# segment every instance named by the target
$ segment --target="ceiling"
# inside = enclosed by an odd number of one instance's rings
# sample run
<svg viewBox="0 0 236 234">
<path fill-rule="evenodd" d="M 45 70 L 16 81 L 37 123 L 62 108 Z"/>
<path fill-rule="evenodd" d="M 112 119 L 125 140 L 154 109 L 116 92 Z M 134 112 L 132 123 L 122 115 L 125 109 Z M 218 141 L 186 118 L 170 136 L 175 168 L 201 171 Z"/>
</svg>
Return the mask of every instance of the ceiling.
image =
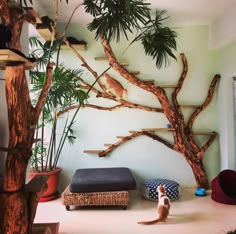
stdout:
<svg viewBox="0 0 236 234">
<path fill-rule="evenodd" d="M 171 17 L 172 21 L 179 25 L 191 25 L 195 24 L 205 25 L 209 25 L 217 18 L 236 5 L 236 0 L 148 0 L 145 2 L 150 2 L 153 9 L 167 10 L 167 15 Z M 33 1 L 33 7 L 41 16 L 46 15 L 50 16 L 52 18 L 55 14 L 55 1 L 49 0 L 42 0 L 38 1 Z M 69 0 L 69 5 L 67 5 L 65 0 L 62 0 L 59 13 L 59 22 L 63 23 L 67 22 L 74 8 L 83 1 L 77 0 Z M 91 16 L 87 14 L 79 8 L 73 18 L 72 22 L 88 22 L 91 18 Z"/>
</svg>

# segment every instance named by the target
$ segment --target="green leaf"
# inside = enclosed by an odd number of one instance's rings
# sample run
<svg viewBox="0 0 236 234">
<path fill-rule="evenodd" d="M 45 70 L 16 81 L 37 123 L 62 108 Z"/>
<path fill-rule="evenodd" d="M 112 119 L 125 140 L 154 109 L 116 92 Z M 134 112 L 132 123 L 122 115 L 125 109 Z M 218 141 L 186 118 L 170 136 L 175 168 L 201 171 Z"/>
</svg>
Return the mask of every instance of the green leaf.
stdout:
<svg viewBox="0 0 236 234">
<path fill-rule="evenodd" d="M 164 17 L 165 11 L 156 11 L 156 13 L 155 18 L 148 21 L 146 23 L 139 34 L 138 35 L 130 44 L 131 44 L 136 41 L 140 40 L 144 47 L 145 53 L 150 56 L 154 59 L 158 68 L 161 68 L 163 65 L 166 66 L 170 63 L 170 58 L 176 59 L 176 57 L 173 52 L 177 49 L 176 39 L 177 35 L 177 33 L 169 28 L 170 27 L 163 26 L 163 21 L 167 19 L 169 17 Z"/>
<path fill-rule="evenodd" d="M 105 0 L 96 1 L 88 0 L 84 1 L 86 11 L 93 15 L 95 17 L 92 22 L 88 24 L 88 28 L 91 32 L 95 30 L 95 39 L 97 39 L 101 36 L 105 36 L 109 41 L 114 40 L 119 41 L 121 36 L 123 35 L 128 39 L 127 33 L 136 30 L 140 29 L 140 24 L 145 23 L 150 16 L 150 10 L 148 7 L 149 4 L 144 2 L 143 0 L 113 0 L 115 1 Z"/>
</svg>

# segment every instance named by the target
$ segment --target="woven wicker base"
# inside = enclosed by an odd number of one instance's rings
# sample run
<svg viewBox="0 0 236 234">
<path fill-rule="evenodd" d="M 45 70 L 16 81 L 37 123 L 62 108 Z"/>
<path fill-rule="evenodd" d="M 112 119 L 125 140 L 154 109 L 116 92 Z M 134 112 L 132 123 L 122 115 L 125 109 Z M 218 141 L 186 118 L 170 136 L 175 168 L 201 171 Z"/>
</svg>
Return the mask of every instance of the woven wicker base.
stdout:
<svg viewBox="0 0 236 234">
<path fill-rule="evenodd" d="M 71 193 L 69 190 L 69 185 L 62 194 L 62 204 L 65 205 L 67 210 L 70 210 L 70 206 L 121 206 L 124 208 L 126 208 L 129 202 L 129 192 L 127 191 L 119 191 L 101 192 L 97 192 L 77 193 Z"/>
</svg>

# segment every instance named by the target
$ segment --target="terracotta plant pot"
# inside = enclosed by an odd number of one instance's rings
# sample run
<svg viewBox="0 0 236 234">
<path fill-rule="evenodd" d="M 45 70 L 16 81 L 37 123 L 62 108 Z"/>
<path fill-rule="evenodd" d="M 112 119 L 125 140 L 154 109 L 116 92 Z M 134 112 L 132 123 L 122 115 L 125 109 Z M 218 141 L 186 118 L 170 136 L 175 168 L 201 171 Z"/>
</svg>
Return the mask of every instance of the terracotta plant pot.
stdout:
<svg viewBox="0 0 236 234">
<path fill-rule="evenodd" d="M 51 171 L 35 172 L 31 171 L 29 175 L 31 180 L 34 176 L 39 175 L 48 175 L 49 177 L 46 184 L 46 188 L 42 194 L 39 200 L 39 202 L 43 202 L 50 201 L 59 197 L 59 193 L 57 190 L 58 187 L 60 174 L 62 170 L 62 168 L 58 167 L 57 166 L 56 170 Z"/>
</svg>

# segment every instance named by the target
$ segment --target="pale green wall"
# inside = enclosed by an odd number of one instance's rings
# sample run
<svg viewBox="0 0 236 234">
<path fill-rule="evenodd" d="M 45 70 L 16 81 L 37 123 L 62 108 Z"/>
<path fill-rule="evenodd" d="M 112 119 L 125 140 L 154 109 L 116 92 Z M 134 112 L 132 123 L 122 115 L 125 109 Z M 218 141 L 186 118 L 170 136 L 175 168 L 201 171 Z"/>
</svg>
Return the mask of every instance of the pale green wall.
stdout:
<svg viewBox="0 0 236 234">
<path fill-rule="evenodd" d="M 165 127 L 167 122 L 166 118 L 162 114 L 156 113 L 149 113 L 139 110 L 122 109 L 111 112 L 100 111 L 89 109 L 85 109 L 79 112 L 77 120 L 78 139 L 75 145 L 65 147 L 60 163 L 63 168 L 61 187 L 63 189 L 69 182 L 74 172 L 78 168 L 120 166 L 125 166 L 130 168 L 134 174 L 138 182 L 148 178 L 158 177 L 176 180 L 183 186 L 196 186 L 195 181 L 191 170 L 183 157 L 179 154 L 167 148 L 163 145 L 148 138 L 144 137 L 140 137 L 129 142 L 117 149 L 106 158 L 100 158 L 95 154 L 84 154 L 82 150 L 89 149 L 104 149 L 104 143 L 116 143 L 116 135 L 128 135 L 130 130 L 138 130 L 149 127 Z M 188 27 L 177 28 L 178 36 L 178 43 L 177 62 L 173 61 L 170 66 L 165 69 L 157 70 L 154 63 L 151 58 L 145 56 L 143 50 L 139 44 L 132 46 L 123 57 L 121 60 L 130 63 L 129 70 L 141 70 L 140 79 L 155 79 L 157 84 L 176 84 L 181 73 L 182 64 L 178 53 L 185 53 L 187 57 L 189 66 L 189 72 L 185 83 L 179 97 L 179 102 L 186 104 L 201 104 L 205 99 L 211 81 L 214 75 L 220 72 L 217 66 L 216 52 L 208 50 L 208 27 L 202 26 Z M 104 55 L 101 45 L 93 39 L 93 35 L 82 27 L 73 29 L 67 34 L 88 41 L 88 46 L 87 50 L 81 53 L 87 60 L 90 65 L 100 73 L 107 67 L 107 63 L 94 61 L 94 57 Z M 218 131 L 217 114 L 217 100 L 218 96 L 214 95 L 212 102 L 206 110 L 199 115 L 194 125 L 194 130 L 199 131 Z M 126 81 L 123 80 L 113 72 L 111 72 L 128 90 L 128 100 L 143 104 L 148 104 L 154 106 L 159 106 L 154 96 L 138 88 L 134 87 Z M 205 163 L 210 181 L 218 172 L 220 167 L 219 162 L 219 143 L 217 138 L 205 154 Z M 80 62 L 76 60 L 76 56 L 71 52 L 63 52 L 63 62 L 73 68 L 80 68 Z M 125 49 L 128 43 L 122 40 L 122 43 L 114 47 L 114 51 L 119 54 Z M 97 101 L 101 104 L 109 106 L 109 102 L 91 98 L 91 102 Z M 205 142 L 207 137 L 198 137 L 199 142 Z M 185 115 L 189 115 L 191 110 L 184 110 Z M 93 78 L 87 73 L 85 77 L 89 80 Z M 74 32 L 80 31 L 79 35 Z M 165 137 L 170 138 L 167 134 Z"/>
</svg>

